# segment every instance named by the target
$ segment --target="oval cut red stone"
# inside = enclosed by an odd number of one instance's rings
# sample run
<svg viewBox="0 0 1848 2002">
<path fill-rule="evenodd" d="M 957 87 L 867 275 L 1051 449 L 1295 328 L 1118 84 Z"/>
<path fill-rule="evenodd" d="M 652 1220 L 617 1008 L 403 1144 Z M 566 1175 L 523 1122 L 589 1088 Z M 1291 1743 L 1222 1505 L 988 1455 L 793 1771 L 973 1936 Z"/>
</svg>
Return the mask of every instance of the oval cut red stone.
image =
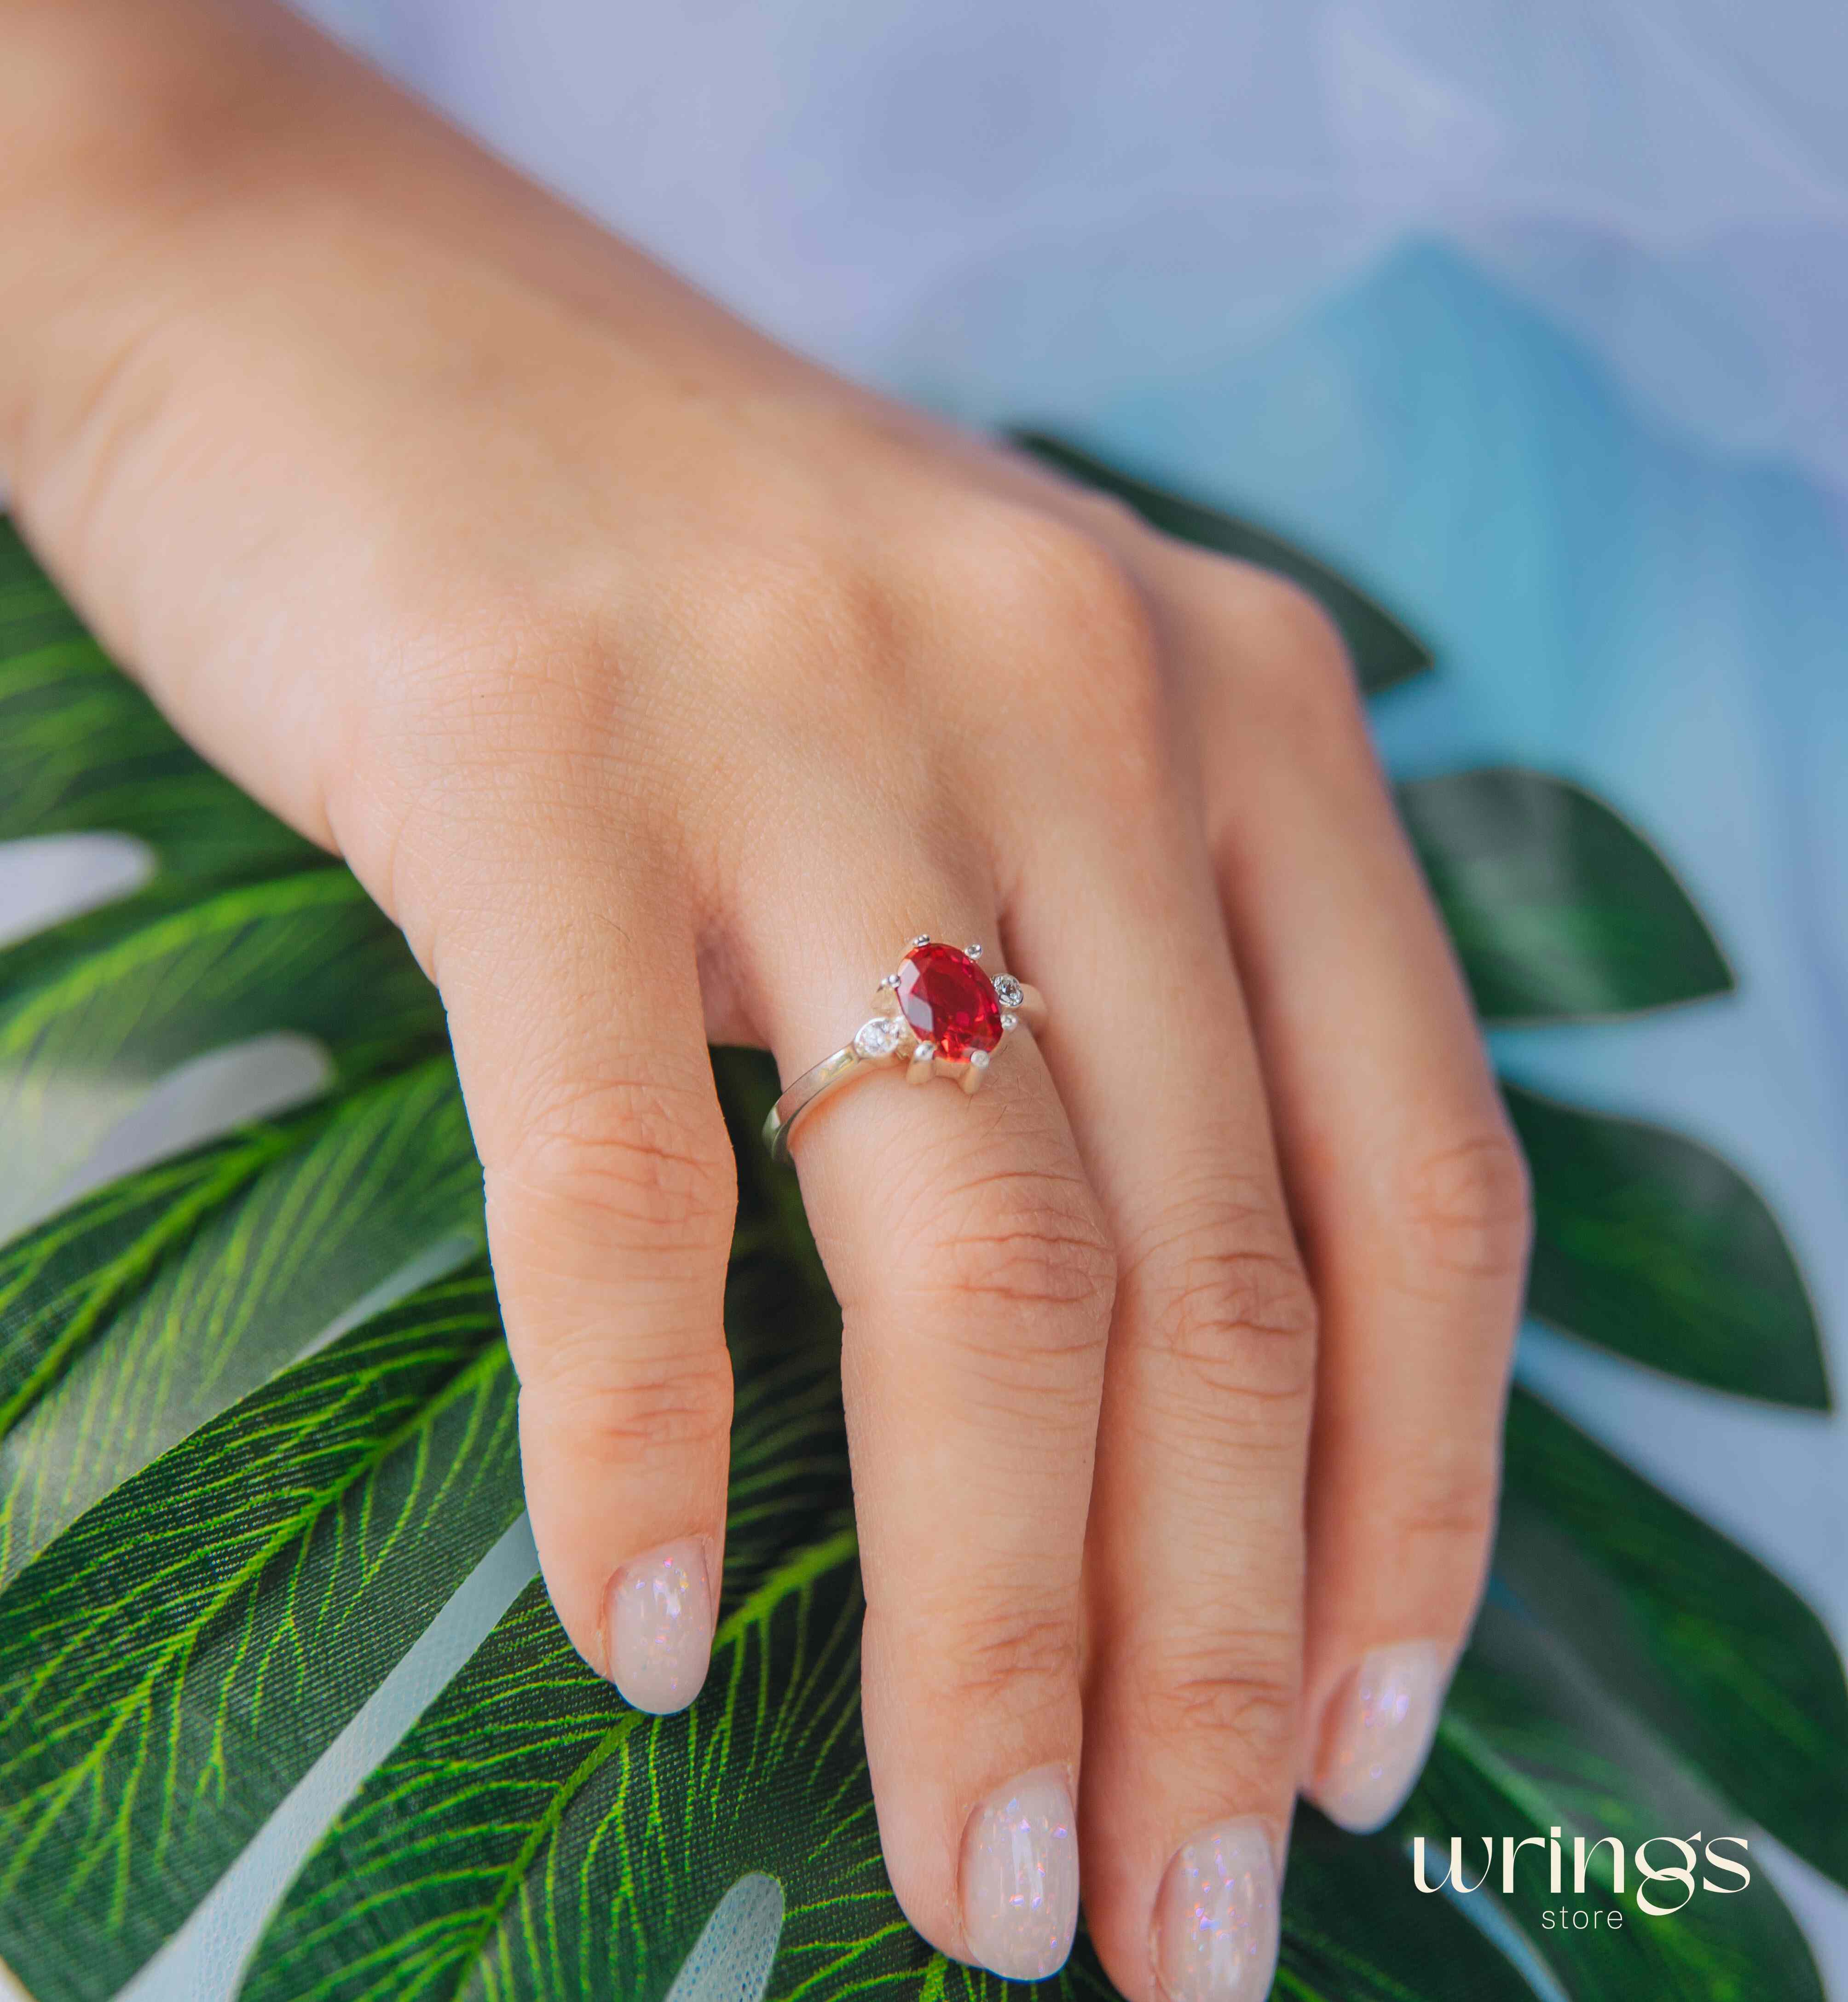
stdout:
<svg viewBox="0 0 1848 2002">
<path fill-rule="evenodd" d="M 963 951 L 946 945 L 933 943 L 912 948 L 901 964 L 896 997 L 905 1018 L 920 1041 L 934 1043 L 942 1057 L 953 1062 L 965 1061 L 971 1053 L 992 1052 L 1002 1039 L 1001 1009 L 993 985 L 978 965 Z"/>
</svg>

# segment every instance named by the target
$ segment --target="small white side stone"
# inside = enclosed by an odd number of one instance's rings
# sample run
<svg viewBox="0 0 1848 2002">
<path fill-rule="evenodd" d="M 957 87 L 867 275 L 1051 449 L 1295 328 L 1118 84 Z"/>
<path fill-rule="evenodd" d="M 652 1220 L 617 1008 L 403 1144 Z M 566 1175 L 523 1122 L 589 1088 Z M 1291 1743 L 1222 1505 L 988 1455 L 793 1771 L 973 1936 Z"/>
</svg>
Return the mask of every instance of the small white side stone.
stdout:
<svg viewBox="0 0 1848 2002">
<path fill-rule="evenodd" d="M 865 1060 L 877 1061 L 894 1055 L 907 1037 L 907 1026 L 898 1018 L 876 1016 L 863 1024 L 854 1038 L 854 1049 Z"/>
</svg>

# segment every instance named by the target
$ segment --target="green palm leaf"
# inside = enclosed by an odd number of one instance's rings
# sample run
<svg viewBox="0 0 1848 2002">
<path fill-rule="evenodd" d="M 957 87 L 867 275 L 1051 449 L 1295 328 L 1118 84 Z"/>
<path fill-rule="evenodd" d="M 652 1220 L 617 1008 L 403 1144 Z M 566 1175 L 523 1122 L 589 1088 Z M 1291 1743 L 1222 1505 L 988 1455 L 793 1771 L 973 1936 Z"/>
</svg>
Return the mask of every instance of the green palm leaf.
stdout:
<svg viewBox="0 0 1848 2002">
<path fill-rule="evenodd" d="M 292 1121 L 260 1124 L 106 1186 L 47 1223 L 0 1250 L 0 1435 L 9 1430 L 89 1341 L 106 1313 L 143 1282 L 167 1254 L 189 1240 L 201 1222 L 222 1208 L 325 1116 L 319 1107 Z"/>
<path fill-rule="evenodd" d="M 1528 1310 L 1542 1320 L 1665 1372 L 1721 1390 L 1806 1409 L 1827 1411 L 1832 1404 L 1818 1328 L 1797 1264 L 1762 1197 L 1730 1163 L 1683 1137 L 1641 1122 L 1591 1114 L 1506 1085 L 1504 1095 L 1531 1170 L 1536 1233 L 1529 1286 Z"/>
<path fill-rule="evenodd" d="M 1496 1908 L 1491 1924 L 1512 1924 L 1523 1937 L 1527 1951 L 1576 2002 L 1643 2002 L 1643 1998 L 1707 1998 L 1720 2002 L 1824 2002 L 1819 1979 L 1797 1924 L 1759 1869 L 1744 1896 L 1699 1892 L 1672 1917 L 1653 1917 L 1635 1903 L 1635 1865 L 1626 1868 L 1626 1896 L 1615 1893 L 1609 1849 L 1591 1850 L 1593 1841 L 1616 1836 L 1630 1856 L 1651 1837 L 1750 1834 L 1736 1812 L 1706 1790 L 1653 1740 L 1647 1719 L 1616 1704 L 1586 1679 L 1569 1645 L 1491 1601 L 1459 1670 L 1427 1772 L 1393 1829 L 1403 1843 L 1427 1838 L 1427 1884 L 1442 1879 L 1453 1837 L 1461 1836 L 1470 1883 L 1477 1882 L 1486 1858 L 1481 1837 L 1494 1837 L 1494 1868 L 1487 1882 L 1466 1896 Z M 1505 1835 L 1543 1840 L 1514 1857 L 1513 1893 L 1504 1892 Z M 1564 1906 L 1595 1917 L 1584 1930 L 1546 1924 L 1545 1913 Z M 1555 1827 L 1561 1832 L 1561 1896 L 1552 1894 L 1547 1838 Z M 1574 1836 L 1587 1842 L 1586 1892 L 1572 1896 Z M 1646 1854 L 1657 1867 L 1682 1859 L 1660 1843 Z M 1670 1903 L 1678 1894 L 1663 1890 L 1653 1901 Z"/>
<path fill-rule="evenodd" d="M 785 1885 L 786 1926 L 804 1930 L 801 1883 L 820 1886 L 814 1922 L 826 1934 L 836 1899 L 884 1900 L 887 1951 L 929 1956 L 894 1915 L 878 1861 L 869 1797 L 830 1837 L 840 1798 L 864 1774 L 857 1732 L 857 1558 L 846 1513 L 850 1493 L 833 1343 L 803 1321 L 813 1303 L 788 1265 L 757 1255 L 734 1265 L 727 1317 L 740 1324 L 724 1603 L 707 1691 L 689 1717 L 654 1719 L 630 1710 L 577 1656 L 535 1582 L 339 1820 L 275 1920 L 245 1992 L 276 1998 L 640 1993 L 665 1986 L 747 1851 L 769 1857 Z M 602 1969 L 582 1991 L 560 1983 L 591 1964 Z M 865 1882 L 844 1895 L 842 1867 Z"/>
<path fill-rule="evenodd" d="M 1733 978 L 1705 922 L 1655 851 L 1610 808 L 1570 782 L 1515 768 L 1491 768 L 1404 783 L 1396 789 L 1399 808 L 1459 956 L 1479 1012 L 1486 1022 L 1584 1019 L 1667 1006 L 1729 991 Z"/>
<path fill-rule="evenodd" d="M 0 954 L 0 1102 L 11 1144 L 0 1159 L 0 1236 L 32 1217 L 87 1153 L 173 1067 L 203 1052 L 262 1033 L 286 1028 L 319 1039 L 352 1078 L 434 1045 L 443 1031 L 441 1006 L 400 937 L 345 870 L 323 868 L 221 890 L 172 909 L 159 891 L 95 914 Z"/>
<path fill-rule="evenodd" d="M 1283 1937 L 1274 1994 L 1279 2002 L 1532 2002 L 1529 1986 L 1501 1952 L 1449 1903 L 1409 1896 L 1407 1861 L 1400 1845 L 1387 1836 L 1358 1839 L 1335 1829 L 1311 1808 L 1300 1806 L 1292 1829 L 1284 1898 Z"/>
<path fill-rule="evenodd" d="M 884 1880 L 857 1736 L 857 1571 L 851 1529 L 845 1527 L 785 1558 L 722 1623 L 706 1697 L 688 1718 L 655 1719 L 626 1708 L 575 1656 L 535 1584 L 355 1802 L 293 1890 L 242 1993 L 249 2002 L 381 2002 L 424 1997 L 643 1998 L 664 1994 L 687 1951 L 742 1868 L 769 1870 L 784 1891 L 782 1994 L 826 1969 L 823 1993 L 866 1987 L 915 1993 L 930 1954 L 900 1919 Z"/>
<path fill-rule="evenodd" d="M 116 1485 L 295 1358 L 303 1348 L 418 1259 L 445 1252 L 452 1266 L 479 1247 L 483 1234 L 479 1174 L 452 1065 L 440 1058 L 279 1131 L 295 1143 L 285 1152 L 262 1132 L 249 1144 L 268 1156 L 254 1173 L 234 1181 L 235 1151 L 224 1156 L 228 1171 L 202 1185 L 219 1200 L 183 1247 L 169 1242 L 148 1282 L 103 1316 L 80 1299 L 69 1322 L 58 1324 L 59 1266 L 41 1267 L 39 1289 L 24 1290 L 19 1306 L 47 1337 L 37 1393 L 0 1442 L 0 1583 Z M 61 1220 L 21 1241 L 10 1256 L 32 1266 L 41 1243 L 64 1233 Z M 152 1256 L 148 1247 L 131 1246 L 130 1260 Z"/>
<path fill-rule="evenodd" d="M 490 1284 L 481 1273 L 438 1284 L 295 1368 L 143 1472 L 86 1515 L 0 1596 L 0 1955 L 42 2002 L 101 2002 L 169 1935 L 521 1508 L 511 1378 Z"/>
<path fill-rule="evenodd" d="M 1582 1669 L 1650 1725 L 1707 1784 L 1838 1882 L 1848 1886 L 1848 1695 L 1839 1656 L 1820 1622 L 1800 1597 L 1742 1548 L 1667 1497 L 1529 1393 L 1515 1391 L 1505 1432 L 1505 1488 L 1494 1574 L 1503 1595 L 1574 1652 Z"/>
<path fill-rule="evenodd" d="M 8 741 L 9 770 L 17 781 L 0 803 L 0 839 L 99 828 L 134 835 L 150 845 L 163 873 L 202 881 L 225 880 L 324 863 L 326 856 L 204 765 L 89 640 L 54 642 L 30 653 L 0 655 L 0 732 Z"/>
<path fill-rule="evenodd" d="M 9 783 L 0 793 L 0 839 L 104 829 L 141 838 L 153 849 L 162 873 L 204 881 L 276 872 L 326 859 L 202 762 L 173 732 L 144 694 L 113 668 L 24 549 L 10 522 L 0 517 L 0 730 Z"/>
<path fill-rule="evenodd" d="M 0 515 L 0 660 L 64 641 L 88 638 L 82 623 L 66 603 L 26 547 L 11 519 Z"/>
</svg>

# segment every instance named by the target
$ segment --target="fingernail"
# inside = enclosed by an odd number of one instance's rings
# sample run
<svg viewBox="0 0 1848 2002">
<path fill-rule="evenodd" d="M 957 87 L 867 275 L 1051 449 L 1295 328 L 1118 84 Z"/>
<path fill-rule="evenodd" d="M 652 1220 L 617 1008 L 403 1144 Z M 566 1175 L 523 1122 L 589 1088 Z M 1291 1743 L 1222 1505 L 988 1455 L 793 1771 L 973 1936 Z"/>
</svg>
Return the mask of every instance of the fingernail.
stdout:
<svg viewBox="0 0 1848 2002">
<path fill-rule="evenodd" d="M 1152 1947 L 1156 1980 L 1168 2002 L 1260 2002 L 1270 1990 L 1278 1957 L 1279 1930 L 1277 1870 L 1271 1840 L 1263 1825 L 1254 1818 L 1226 1821 L 1201 1832 L 1178 1850 L 1170 1862 L 1156 1901 Z"/>
<path fill-rule="evenodd" d="M 715 1621 L 704 1547 L 697 1539 L 684 1539 L 659 1547 L 622 1568 L 612 1579 L 608 1593 L 606 1627 L 610 1677 L 623 1697 L 637 1709 L 661 1714 L 683 1710 L 697 1696 L 708 1669 Z"/>
<path fill-rule="evenodd" d="M 989 1971 L 1006 1978 L 1032 1981 L 1048 1977 L 1062 1966 L 1072 1946 L 1079 1906 L 1079 1864 L 1073 1809 L 1067 1782 L 1059 1768 L 1048 1767 L 1027 1774 L 992 1792 L 972 1813 L 965 1832 L 960 1871 L 964 1937 L 971 1956 Z"/>
<path fill-rule="evenodd" d="M 1352 1832 L 1367 1833 L 1382 1826 L 1396 1812 L 1422 1770 L 1434 1735 L 1444 1688 L 1443 1655 L 1435 1642 L 1419 1641 L 1376 1649 L 1367 1655 L 1330 1700 L 1323 1731 L 1320 1756 L 1311 1798 L 1329 1818 Z"/>
</svg>

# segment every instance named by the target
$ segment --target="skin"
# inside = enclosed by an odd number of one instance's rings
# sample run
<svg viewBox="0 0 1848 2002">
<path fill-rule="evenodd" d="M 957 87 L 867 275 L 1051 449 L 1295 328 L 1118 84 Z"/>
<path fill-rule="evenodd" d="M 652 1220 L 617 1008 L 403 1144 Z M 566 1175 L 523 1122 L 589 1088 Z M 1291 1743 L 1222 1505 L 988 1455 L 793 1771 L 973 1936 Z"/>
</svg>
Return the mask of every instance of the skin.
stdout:
<svg viewBox="0 0 1848 2002">
<path fill-rule="evenodd" d="M 441 989 L 486 1184 L 490 1243 L 518 1372 L 528 1501 L 553 1603 L 586 1659 L 606 1671 L 605 1591 L 619 1566 L 689 1536 L 721 1563 L 730 1379 L 719 1315 L 734 1186 L 706 1041 L 765 1045 L 789 1077 L 843 1041 L 910 934 L 975 940 L 1048 995 L 1046 1034 L 1010 1039 L 978 1098 L 874 1078 L 805 1121 L 795 1149 L 805 1199 L 846 1316 L 845 1386 L 866 1589 L 864 1725 L 887 1865 L 913 1924 L 950 1955 L 972 1957 L 957 1890 L 964 1825 L 992 1788 L 1044 1767 L 1075 1783 L 1088 1924 L 1130 2002 L 1157 1994 L 1150 1925 L 1167 1859 L 1209 1824 L 1255 1816 L 1281 1854 L 1298 1785 L 1314 1792 L 1332 1704 L 1369 1650 L 1430 1639 L 1448 1669 L 1477 1605 L 1497 1490 L 1499 1421 L 1527 1241 L 1525 1186 L 1456 969 L 1390 807 L 1338 640 L 1311 603 L 1275 578 L 1169 543 L 1112 507 L 830 378 L 774 347 L 256 0 L 1 0 L 0 464 L 27 535 L 108 644 L 201 752 L 356 871 Z"/>
</svg>

